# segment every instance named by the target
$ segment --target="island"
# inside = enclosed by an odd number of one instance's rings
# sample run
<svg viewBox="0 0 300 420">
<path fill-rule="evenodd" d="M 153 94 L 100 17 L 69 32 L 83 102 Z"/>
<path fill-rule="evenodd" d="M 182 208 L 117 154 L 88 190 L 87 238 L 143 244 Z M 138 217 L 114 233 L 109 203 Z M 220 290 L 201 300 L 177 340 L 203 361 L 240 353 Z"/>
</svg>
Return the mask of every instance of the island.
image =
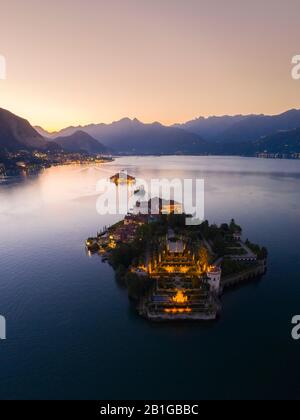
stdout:
<svg viewBox="0 0 300 420">
<path fill-rule="evenodd" d="M 116 186 L 121 185 L 126 185 L 124 184 L 130 185 L 135 184 L 136 180 L 133 176 L 130 175 L 125 172 L 122 171 L 110 177 L 110 181 L 114 183 L 115 183 Z"/>
<path fill-rule="evenodd" d="M 175 214 L 170 205 L 170 213 L 161 212 L 157 215 L 145 214 L 129 214 L 120 222 L 103 230 L 94 237 L 87 239 L 86 246 L 90 253 L 97 253 L 114 268 L 117 277 L 127 286 L 129 298 L 134 301 L 140 315 L 151 321 L 199 320 L 216 320 L 221 312 L 221 296 L 226 288 L 238 285 L 263 276 L 267 269 L 267 249 L 242 238 L 242 228 L 233 221 L 218 226 L 207 221 L 197 226 L 186 226 L 186 214 Z"/>
</svg>

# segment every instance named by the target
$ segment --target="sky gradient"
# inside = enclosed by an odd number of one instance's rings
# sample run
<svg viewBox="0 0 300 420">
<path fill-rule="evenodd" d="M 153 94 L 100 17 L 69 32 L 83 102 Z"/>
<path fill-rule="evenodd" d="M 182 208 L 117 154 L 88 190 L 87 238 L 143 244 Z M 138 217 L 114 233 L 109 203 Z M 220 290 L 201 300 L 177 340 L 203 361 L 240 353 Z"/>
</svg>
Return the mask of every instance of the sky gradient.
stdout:
<svg viewBox="0 0 300 420">
<path fill-rule="evenodd" d="M 137 118 L 145 122 L 159 121 L 165 124 L 185 121 L 199 116 L 258 113 L 276 114 L 291 108 L 300 108 L 300 82 L 291 78 L 291 62 L 293 55 L 300 54 L 299 31 L 300 0 L 226 0 L 80 0 L 25 0 L 0 0 L 1 8 L 0 43 L 0 54 L 5 56 L 7 63 L 7 80 L 0 82 L 0 107 L 8 109 L 49 130 L 54 130 L 70 125 L 115 121 L 123 117 Z"/>
</svg>

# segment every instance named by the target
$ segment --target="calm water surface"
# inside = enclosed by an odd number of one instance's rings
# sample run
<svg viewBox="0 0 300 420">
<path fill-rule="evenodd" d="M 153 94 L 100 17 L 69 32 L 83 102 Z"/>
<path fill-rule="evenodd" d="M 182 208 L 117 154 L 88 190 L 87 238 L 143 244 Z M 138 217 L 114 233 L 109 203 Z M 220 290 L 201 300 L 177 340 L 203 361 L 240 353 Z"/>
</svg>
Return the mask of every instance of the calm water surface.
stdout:
<svg viewBox="0 0 300 420">
<path fill-rule="evenodd" d="M 300 312 L 300 162 L 216 157 L 124 157 L 102 167 L 58 167 L 47 170 L 37 177 L 21 181 L 12 180 L 0 184 L 0 312 L 7 319 L 7 341 L 0 341 L 0 398 L 160 399 L 257 398 L 300 398 L 299 342 L 291 341 L 291 318 Z M 103 176 L 107 177 L 122 169 L 128 169 L 129 173 L 142 178 L 205 178 L 206 218 L 213 222 L 229 221 L 233 216 L 244 228 L 244 236 L 268 247 L 270 254 L 268 274 L 262 280 L 226 293 L 222 298 L 223 312 L 220 321 L 209 324 L 152 324 L 138 317 L 129 303 L 126 290 L 115 280 L 113 270 L 96 256 L 90 257 L 85 253 L 84 240 L 102 227 L 117 221 L 117 216 L 99 216 L 96 211 L 96 182 Z"/>
</svg>

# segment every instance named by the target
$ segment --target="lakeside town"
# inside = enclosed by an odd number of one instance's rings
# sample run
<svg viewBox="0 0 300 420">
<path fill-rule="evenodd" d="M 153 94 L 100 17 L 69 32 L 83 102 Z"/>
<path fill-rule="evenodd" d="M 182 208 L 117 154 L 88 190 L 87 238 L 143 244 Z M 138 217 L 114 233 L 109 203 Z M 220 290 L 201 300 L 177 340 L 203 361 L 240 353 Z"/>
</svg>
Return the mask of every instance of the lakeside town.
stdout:
<svg viewBox="0 0 300 420">
<path fill-rule="evenodd" d="M 268 249 L 242 239 L 243 229 L 233 220 L 218 226 L 205 221 L 199 225 L 186 225 L 187 216 L 176 202 L 154 197 L 140 204 L 135 211 L 126 215 L 124 219 L 110 227 L 105 228 L 94 237 L 87 238 L 86 245 L 89 253 L 99 255 L 114 268 L 117 278 L 127 286 L 129 298 L 135 301 L 138 313 L 145 318 L 152 321 L 193 320 L 216 320 L 222 311 L 221 296 L 226 288 L 257 279 L 264 275 L 267 269 Z M 113 176 L 110 181 L 118 182 L 119 177 Z M 129 182 L 133 182 L 131 177 Z"/>
<path fill-rule="evenodd" d="M 34 175 L 45 169 L 49 168 L 53 166 L 83 164 L 95 164 L 111 162 L 113 160 L 111 157 L 98 154 L 90 154 L 86 152 L 79 152 L 75 153 L 60 151 L 29 151 L 23 150 L 11 152 L 7 151 L 0 153 L 0 177 L 27 175 Z"/>
<path fill-rule="evenodd" d="M 299 160 L 300 158 L 300 153 L 276 153 L 263 152 L 259 153 L 256 153 L 256 157 L 258 158 L 265 159 L 280 159 Z"/>
</svg>

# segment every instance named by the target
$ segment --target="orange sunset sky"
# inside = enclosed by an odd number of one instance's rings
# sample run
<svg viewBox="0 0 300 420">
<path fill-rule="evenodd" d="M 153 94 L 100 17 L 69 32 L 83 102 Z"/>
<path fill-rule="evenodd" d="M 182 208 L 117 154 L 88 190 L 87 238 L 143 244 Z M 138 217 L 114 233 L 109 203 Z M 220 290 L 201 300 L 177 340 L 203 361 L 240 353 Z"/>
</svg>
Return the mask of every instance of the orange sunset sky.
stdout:
<svg viewBox="0 0 300 420">
<path fill-rule="evenodd" d="M 0 107 L 8 109 L 49 130 L 56 130 L 65 126 L 101 122 L 110 122 L 124 117 L 137 118 L 145 122 L 159 121 L 165 124 L 185 121 L 200 116 L 246 113 L 261 113 L 276 114 L 291 108 L 300 108 L 300 83 L 291 78 L 291 61 L 293 56 L 300 53 L 300 34 L 299 30 L 300 0 L 243 0 L 50 0 L 12 0 L 8 1 L 0 0 L 1 10 L 0 41 L 0 52 L 7 60 L 7 79 L 0 82 Z"/>
</svg>

